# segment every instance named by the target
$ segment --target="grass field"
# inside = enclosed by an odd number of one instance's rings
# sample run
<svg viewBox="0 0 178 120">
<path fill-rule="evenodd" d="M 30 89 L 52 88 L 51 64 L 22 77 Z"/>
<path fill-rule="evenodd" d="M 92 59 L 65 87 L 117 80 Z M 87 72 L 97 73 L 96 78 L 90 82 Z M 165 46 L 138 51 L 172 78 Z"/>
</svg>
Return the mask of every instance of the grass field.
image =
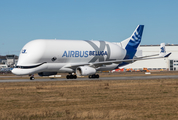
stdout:
<svg viewBox="0 0 178 120">
<path fill-rule="evenodd" d="M 81 81 L 62 81 L 40 82 L 31 82 L 9 83 L 0 83 L 0 120 L 64 120 L 77 120 L 81 119 L 90 120 L 92 119 L 97 120 L 139 120 L 167 120 L 178 119 L 178 79 L 155 79 L 153 80 L 103 80 Z"/>
</svg>

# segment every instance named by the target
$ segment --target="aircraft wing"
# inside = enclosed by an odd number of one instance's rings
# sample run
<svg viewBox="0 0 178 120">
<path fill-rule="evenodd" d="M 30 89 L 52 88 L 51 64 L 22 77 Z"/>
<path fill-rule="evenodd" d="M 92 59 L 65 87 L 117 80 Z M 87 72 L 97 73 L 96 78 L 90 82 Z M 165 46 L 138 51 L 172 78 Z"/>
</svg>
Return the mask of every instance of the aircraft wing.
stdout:
<svg viewBox="0 0 178 120">
<path fill-rule="evenodd" d="M 134 58 L 136 59 L 140 58 L 138 59 L 144 58 L 156 56 L 160 55 L 159 54 L 155 54 L 153 55 L 143 56 L 139 57 L 135 56 Z"/>
<path fill-rule="evenodd" d="M 146 60 L 153 59 L 164 58 L 169 57 L 171 53 L 169 53 L 163 56 L 151 57 L 149 56 L 156 56 L 154 55 L 147 56 L 141 57 L 139 57 L 132 59 L 116 60 L 110 61 L 97 62 L 91 63 L 85 63 L 75 64 L 71 64 L 64 67 L 66 67 L 70 68 L 75 69 L 80 66 L 86 66 L 84 65 L 90 66 L 95 68 L 105 65 L 109 65 L 115 63 L 116 64 L 120 64 L 124 62 L 129 63 L 130 63 L 140 60 Z"/>
<path fill-rule="evenodd" d="M 168 55 L 162 56 L 152 57 L 148 56 L 143 58 L 144 57 L 139 57 L 141 58 L 137 57 L 139 58 L 129 59 L 119 60 L 111 61 L 97 62 L 91 64 L 95 65 L 101 65 L 99 64 L 105 65 L 114 63 L 117 64 L 121 64 L 123 62 L 130 63 L 140 60 L 146 60 L 153 59 L 164 58 L 168 57 L 171 53 L 166 54 Z"/>
</svg>

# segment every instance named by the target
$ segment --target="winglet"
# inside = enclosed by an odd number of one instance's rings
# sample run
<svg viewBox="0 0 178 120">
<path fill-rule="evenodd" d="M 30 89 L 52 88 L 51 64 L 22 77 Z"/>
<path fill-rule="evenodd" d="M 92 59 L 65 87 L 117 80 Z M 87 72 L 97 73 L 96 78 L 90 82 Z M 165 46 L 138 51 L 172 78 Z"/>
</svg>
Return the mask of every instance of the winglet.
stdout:
<svg viewBox="0 0 178 120">
<path fill-rule="evenodd" d="M 169 57 L 171 54 L 172 53 L 168 53 L 168 54 L 163 57 Z"/>
</svg>

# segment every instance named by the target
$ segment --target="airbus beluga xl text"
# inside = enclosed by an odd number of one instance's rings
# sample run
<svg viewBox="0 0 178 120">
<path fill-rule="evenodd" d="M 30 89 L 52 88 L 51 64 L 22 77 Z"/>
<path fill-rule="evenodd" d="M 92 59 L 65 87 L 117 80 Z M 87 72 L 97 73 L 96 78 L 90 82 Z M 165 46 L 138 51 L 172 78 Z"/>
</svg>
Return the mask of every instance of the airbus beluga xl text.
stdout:
<svg viewBox="0 0 178 120">
<path fill-rule="evenodd" d="M 140 44 L 144 27 L 144 25 L 138 25 L 132 35 L 127 39 L 119 43 L 114 43 L 103 41 L 98 41 L 76 40 L 46 40 L 42 39 L 34 40 L 28 43 L 22 48 L 17 65 L 12 71 L 13 74 L 18 75 L 31 75 L 30 79 L 32 80 L 34 79 L 33 74 L 37 73 L 41 76 L 46 76 L 55 75 L 59 72 L 68 73 L 70 74 L 65 77 L 68 79 L 75 79 L 79 76 L 89 76 L 89 78 L 99 78 L 99 75 L 95 72 L 101 71 L 117 69 L 117 68 L 134 62 L 138 60 L 143 60 L 161 58 L 168 57 L 171 53 L 165 55 L 165 46 L 162 46 L 162 50 L 160 54 L 156 57 L 151 57 L 154 55 L 148 56 L 137 57 L 135 56 L 137 49 Z"/>
</svg>

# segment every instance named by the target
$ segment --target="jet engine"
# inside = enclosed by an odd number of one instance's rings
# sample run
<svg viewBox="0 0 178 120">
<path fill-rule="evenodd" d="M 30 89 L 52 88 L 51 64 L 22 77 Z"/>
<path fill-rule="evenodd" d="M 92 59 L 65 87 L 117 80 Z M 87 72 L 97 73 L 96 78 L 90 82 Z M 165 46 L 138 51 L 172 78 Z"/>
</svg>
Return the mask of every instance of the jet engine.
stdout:
<svg viewBox="0 0 178 120">
<path fill-rule="evenodd" d="M 56 75 L 58 73 L 56 72 L 41 72 L 37 74 L 40 76 L 47 76 Z"/>
<path fill-rule="evenodd" d="M 83 76 L 92 75 L 96 73 L 96 69 L 88 66 L 80 66 L 76 68 L 76 74 L 79 76 Z"/>
</svg>

